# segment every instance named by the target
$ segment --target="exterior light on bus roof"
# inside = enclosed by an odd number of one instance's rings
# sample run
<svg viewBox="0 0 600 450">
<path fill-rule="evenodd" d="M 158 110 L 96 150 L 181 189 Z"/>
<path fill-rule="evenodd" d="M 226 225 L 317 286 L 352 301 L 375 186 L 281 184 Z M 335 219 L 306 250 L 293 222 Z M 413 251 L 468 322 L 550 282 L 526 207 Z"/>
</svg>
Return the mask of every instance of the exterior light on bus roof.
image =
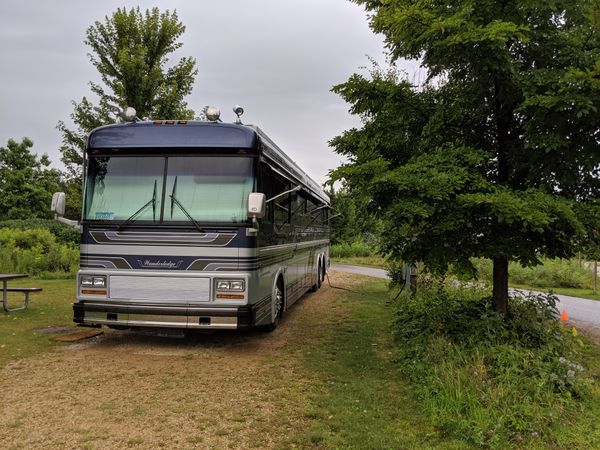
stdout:
<svg viewBox="0 0 600 450">
<path fill-rule="evenodd" d="M 212 106 L 208 106 L 205 111 L 205 115 L 208 120 L 212 122 L 215 122 L 219 120 L 220 116 L 220 110 L 216 107 Z"/>
<path fill-rule="evenodd" d="M 241 116 L 244 112 L 244 108 L 238 105 L 233 106 L 233 110 L 237 117 L 236 122 L 237 124 L 241 124 Z"/>
<path fill-rule="evenodd" d="M 136 110 L 132 107 L 128 107 L 123 111 L 124 118 L 126 121 L 131 122 L 136 120 L 137 114 Z"/>
</svg>

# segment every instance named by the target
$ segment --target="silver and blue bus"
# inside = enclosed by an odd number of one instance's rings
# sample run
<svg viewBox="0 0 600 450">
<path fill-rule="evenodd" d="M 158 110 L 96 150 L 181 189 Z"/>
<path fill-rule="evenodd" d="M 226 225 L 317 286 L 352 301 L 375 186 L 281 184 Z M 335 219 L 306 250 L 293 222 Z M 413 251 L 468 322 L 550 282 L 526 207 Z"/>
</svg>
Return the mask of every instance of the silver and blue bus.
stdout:
<svg viewBox="0 0 600 450">
<path fill-rule="evenodd" d="M 118 329 L 147 329 L 196 330 L 260 328 L 274 330 L 283 313 L 306 292 L 320 287 L 329 264 L 329 226 L 330 200 L 321 187 L 313 180 L 257 127 L 217 121 L 155 120 L 115 124 L 97 128 L 89 134 L 84 159 L 84 193 L 80 262 L 73 321 L 82 326 L 107 326 Z M 64 213 L 64 194 L 55 194 L 53 209 L 59 217 Z"/>
</svg>

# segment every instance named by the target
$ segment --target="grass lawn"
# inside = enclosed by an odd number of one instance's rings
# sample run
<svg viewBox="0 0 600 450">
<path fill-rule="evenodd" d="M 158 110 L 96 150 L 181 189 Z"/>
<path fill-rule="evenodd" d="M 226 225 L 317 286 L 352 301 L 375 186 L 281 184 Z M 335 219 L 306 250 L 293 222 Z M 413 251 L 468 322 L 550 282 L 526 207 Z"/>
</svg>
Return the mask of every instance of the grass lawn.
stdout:
<svg viewBox="0 0 600 450">
<path fill-rule="evenodd" d="M 515 288 L 527 290 L 543 292 L 547 292 L 551 291 L 557 294 L 576 297 L 584 298 L 594 300 L 600 300 L 600 292 L 595 293 L 590 289 L 568 288 L 542 288 L 524 285 L 510 283 L 510 286 Z"/>
<path fill-rule="evenodd" d="M 422 408 L 400 375 L 394 361 L 394 346 L 391 333 L 392 310 L 387 301 L 386 281 L 369 281 L 356 288 L 357 292 L 339 292 L 339 316 L 332 321 L 322 317 L 316 317 L 316 330 L 309 344 L 302 347 L 307 376 L 314 381 L 315 387 L 306 406 L 305 417 L 312 419 L 308 428 L 302 433 L 293 437 L 290 443 L 301 448 L 336 449 L 460 449 L 471 448 L 466 442 L 442 436 L 433 426 L 431 419 L 424 414 Z"/>
<path fill-rule="evenodd" d="M 341 264 L 356 265 L 372 267 L 385 269 L 387 266 L 386 260 L 380 256 L 370 256 L 368 257 L 343 257 L 338 258 L 332 257 L 331 262 L 335 264 Z"/>
<path fill-rule="evenodd" d="M 255 414 L 263 407 L 265 413 L 298 412 L 286 426 L 286 415 L 256 421 L 257 436 L 273 436 L 275 426 L 286 427 L 266 448 L 352 449 L 475 449 L 459 435 L 453 436 L 437 427 L 426 403 L 418 398 L 409 381 L 402 377 L 397 361 L 398 349 L 392 338 L 393 308 L 388 299 L 385 280 L 364 279 L 364 283 L 347 284 L 354 292 L 325 288 L 295 304 L 278 331 L 268 335 L 257 333 L 215 335 L 213 345 L 210 337 L 178 342 L 125 337 L 122 346 L 116 333 L 114 344 L 89 350 L 85 357 L 75 352 L 55 358 L 53 354 L 42 355 L 46 360 L 38 375 L 47 377 L 46 368 L 74 367 L 69 379 L 72 389 L 85 389 L 86 383 L 80 383 L 98 366 L 102 375 L 111 370 L 115 385 L 102 391 L 108 401 L 125 402 L 124 410 L 108 411 L 109 418 L 89 426 L 92 431 L 101 424 L 111 430 L 120 423 L 140 421 L 139 429 L 165 423 L 164 411 L 176 407 L 171 414 L 196 415 L 180 426 L 196 427 L 203 411 L 210 409 L 210 417 L 220 431 L 214 438 L 239 449 L 236 427 L 241 428 L 246 417 L 231 417 L 233 425 L 222 421 L 228 410 L 217 410 L 223 399 L 215 400 L 213 388 L 232 393 L 232 404 L 254 401 L 259 409 L 241 408 L 241 412 Z M 24 312 L 0 313 L 0 369 L 9 361 L 47 351 L 60 344 L 49 340 L 49 335 L 33 331 L 50 326 L 72 326 L 73 280 L 23 280 L 19 285 L 42 287 L 44 292 L 32 296 L 30 309 Z M 600 415 L 600 352 L 597 347 L 582 343 L 586 373 L 594 380 L 576 412 L 556 411 L 557 432 L 535 445 L 515 448 L 600 448 L 600 429 L 596 426 Z M 161 392 L 169 388 L 165 397 L 155 401 L 150 397 L 143 406 L 156 414 L 130 407 L 122 393 L 112 391 L 144 382 Z M 201 442 L 209 435 L 199 428 L 197 437 L 189 435 L 187 443 Z M 137 436 L 130 436 L 129 447 L 151 446 L 149 441 L 136 441 Z M 138 400 L 144 398 L 147 386 L 132 396 Z M 243 395 L 240 389 L 251 381 L 257 382 Z M 58 386 L 54 396 L 58 398 L 68 389 Z M 123 437 L 131 433 L 130 426 L 121 430 Z M 250 368 L 255 371 L 252 379 L 245 379 Z M 194 383 L 193 394 L 184 392 Z M 206 393 L 199 403 L 191 401 Z M 101 404 L 94 412 L 103 415 Z M 113 352 L 120 352 L 117 365 Z M 168 425 L 164 436 L 172 435 Z M 40 423 L 48 421 L 42 413 Z M 227 360 L 233 365 L 223 369 Z M 107 433 L 107 441 L 115 433 Z"/>
<path fill-rule="evenodd" d="M 600 291 L 595 292 L 591 289 L 567 288 L 543 288 L 520 284 L 510 283 L 510 287 L 527 290 L 542 292 L 547 292 L 552 291 L 557 294 L 583 298 L 594 300 L 600 300 Z M 372 256 L 370 257 L 353 257 L 331 258 L 331 262 L 335 264 L 345 264 L 387 269 L 387 263 L 385 259 L 379 256 Z"/>
<path fill-rule="evenodd" d="M 386 449 L 475 448 L 468 442 L 461 440 L 460 433 L 447 434 L 433 424 L 434 420 L 426 411 L 430 406 L 420 402 L 405 379 L 400 374 L 394 359 L 397 350 L 391 335 L 392 309 L 387 300 L 385 281 L 369 281 L 358 288 L 359 293 L 343 293 L 341 303 L 347 307 L 336 322 L 318 324 L 319 332 L 314 334 L 310 345 L 303 347 L 307 376 L 314 380 L 316 392 L 312 394 L 306 407 L 305 416 L 314 419 L 304 432 L 295 436 L 291 442 L 302 448 Z M 600 431 L 596 425 L 600 412 L 600 386 L 596 383 L 600 378 L 600 349 L 592 343 L 582 341 L 580 350 L 590 383 L 586 398 L 580 399 L 576 407 L 564 408 L 558 394 L 553 404 L 541 409 L 556 417 L 548 434 L 537 439 L 525 436 L 522 443 L 500 440 L 489 448 L 554 448 L 558 449 L 583 448 L 600 448 Z M 463 393 L 459 383 L 455 386 L 457 396 L 470 395 L 467 388 Z M 483 407 L 481 411 L 484 416 L 498 415 L 497 411 L 486 411 Z"/>
<path fill-rule="evenodd" d="M 59 344 L 48 339 L 50 335 L 34 331 L 48 327 L 75 327 L 72 321 L 72 303 L 75 297 L 75 280 L 46 280 L 26 279 L 9 282 L 9 287 L 15 287 L 22 286 L 43 288 L 42 292 L 30 294 L 29 308 L 24 311 L 6 313 L 0 311 L 0 369 L 11 359 L 25 357 L 48 349 Z M 23 293 L 9 293 L 9 305 L 13 307 L 19 306 L 22 302 Z"/>
</svg>

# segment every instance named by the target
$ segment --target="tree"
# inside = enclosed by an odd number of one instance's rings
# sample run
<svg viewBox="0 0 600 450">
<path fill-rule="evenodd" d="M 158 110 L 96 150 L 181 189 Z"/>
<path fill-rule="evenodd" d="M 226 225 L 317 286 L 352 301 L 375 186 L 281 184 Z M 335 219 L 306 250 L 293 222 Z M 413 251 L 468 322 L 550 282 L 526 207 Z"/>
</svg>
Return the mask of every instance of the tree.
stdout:
<svg viewBox="0 0 600 450">
<path fill-rule="evenodd" d="M 475 275 L 470 257 L 485 257 L 493 260 L 493 305 L 502 315 L 508 315 L 508 261 L 515 260 L 524 265 L 538 265 L 540 256 L 569 257 L 584 230 L 575 210 L 600 195 L 600 133 L 598 115 L 600 101 L 600 9 L 598 1 L 485 1 L 459 0 L 444 2 L 355 0 L 370 12 L 370 27 L 384 36 L 392 63 L 401 58 L 418 59 L 429 75 L 424 85 L 414 86 L 393 70 L 374 69 L 370 78 L 354 74 L 347 82 L 332 89 L 351 104 L 351 112 L 362 117 L 363 127 L 347 131 L 330 142 L 336 151 L 350 160 L 332 173 L 333 179 L 343 179 L 350 188 L 370 196 L 373 211 L 386 219 L 384 251 L 408 262 L 422 261 L 430 271 L 444 273 L 450 264 L 468 274 Z"/>
<path fill-rule="evenodd" d="M 197 71 L 194 58 L 184 57 L 175 64 L 167 67 L 169 55 L 183 45 L 178 41 L 185 30 L 176 13 L 162 12 L 155 8 L 142 14 L 139 8 L 128 10 L 118 9 L 102 23 L 98 21 L 87 29 L 85 42 L 90 48 L 89 59 L 99 72 L 103 85 L 90 82 L 91 90 L 98 98 L 97 106 L 84 96 L 79 103 L 73 101 L 74 109 L 71 118 L 77 129 L 71 131 L 63 121 L 59 122 L 58 127 L 62 134 L 61 158 L 71 179 L 78 183 L 81 175 L 82 156 L 88 132 L 96 127 L 115 122 L 113 107 L 123 108 L 130 106 L 136 109 L 138 117 L 151 117 L 156 119 L 177 118 L 186 119 L 193 118 L 194 112 L 188 108 L 184 98 L 191 93 Z"/>
<path fill-rule="evenodd" d="M 58 170 L 49 168 L 51 163 L 46 154 L 39 157 L 31 151 L 33 143 L 30 139 L 25 138 L 19 143 L 10 138 L 6 147 L 0 147 L 0 220 L 14 219 L 51 218 L 50 205 L 53 192 L 58 191 L 60 174 Z"/>
<path fill-rule="evenodd" d="M 585 232 L 580 250 L 587 259 L 596 261 L 600 259 L 600 198 L 578 205 L 578 209 L 577 213 L 584 226 Z"/>
</svg>

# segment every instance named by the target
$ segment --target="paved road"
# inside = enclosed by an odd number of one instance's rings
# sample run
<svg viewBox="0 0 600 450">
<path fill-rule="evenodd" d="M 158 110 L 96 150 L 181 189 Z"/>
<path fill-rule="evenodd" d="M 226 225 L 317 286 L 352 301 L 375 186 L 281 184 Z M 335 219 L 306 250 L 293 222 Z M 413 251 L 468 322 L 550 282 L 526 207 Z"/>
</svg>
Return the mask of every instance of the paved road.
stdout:
<svg viewBox="0 0 600 450">
<path fill-rule="evenodd" d="M 585 325 L 600 331 L 600 301 L 586 299 L 562 295 L 556 295 L 559 299 L 558 309 L 562 312 L 564 309 L 567 313 L 568 319 L 576 322 L 580 322 Z M 378 278 L 389 279 L 385 270 L 367 267 L 348 265 L 336 264 L 332 264 L 330 269 L 345 272 L 359 274 Z"/>
<path fill-rule="evenodd" d="M 370 276 L 376 278 L 389 279 L 386 270 L 382 269 L 360 266 L 349 265 L 339 264 L 331 264 L 330 268 L 337 271 L 357 274 Z"/>
</svg>

